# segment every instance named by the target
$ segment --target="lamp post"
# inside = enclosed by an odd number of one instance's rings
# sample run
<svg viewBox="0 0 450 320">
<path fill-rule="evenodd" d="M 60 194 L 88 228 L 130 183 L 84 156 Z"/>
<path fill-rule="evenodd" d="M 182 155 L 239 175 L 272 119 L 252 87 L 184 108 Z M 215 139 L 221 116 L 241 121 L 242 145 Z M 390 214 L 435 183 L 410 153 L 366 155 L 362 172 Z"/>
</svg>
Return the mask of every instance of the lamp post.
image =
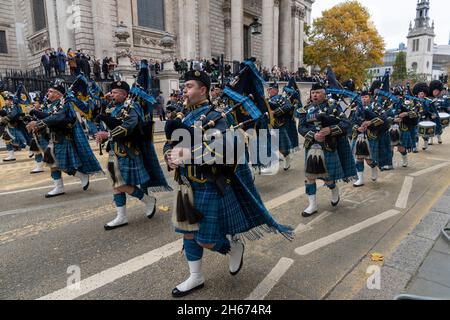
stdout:
<svg viewBox="0 0 450 320">
<path fill-rule="evenodd" d="M 252 23 L 249 25 L 252 35 L 260 35 L 262 32 L 262 25 L 258 20 L 260 19 L 257 17 L 252 18 L 254 19 L 253 23 Z"/>
</svg>

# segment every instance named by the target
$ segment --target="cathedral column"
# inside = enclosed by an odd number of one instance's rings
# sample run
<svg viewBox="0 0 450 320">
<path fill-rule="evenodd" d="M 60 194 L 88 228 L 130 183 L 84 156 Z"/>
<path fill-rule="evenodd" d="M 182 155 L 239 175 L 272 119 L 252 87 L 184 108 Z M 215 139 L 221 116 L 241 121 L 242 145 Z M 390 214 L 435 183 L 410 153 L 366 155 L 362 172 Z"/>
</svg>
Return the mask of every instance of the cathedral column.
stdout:
<svg viewBox="0 0 450 320">
<path fill-rule="evenodd" d="M 280 4 L 280 0 L 274 0 L 274 7 L 273 28 L 273 61 L 272 65 L 273 64 L 270 68 L 274 66 L 279 64 L 279 16 Z"/>
<path fill-rule="evenodd" d="M 262 24 L 263 46 L 263 67 L 272 68 L 273 64 L 273 56 L 274 52 L 272 49 L 274 45 L 274 40 L 273 36 L 274 32 L 274 0 L 263 0 L 262 7 Z"/>
<path fill-rule="evenodd" d="M 292 67 L 292 21 L 292 17 L 291 0 L 281 0 L 280 5 L 280 22 L 281 22 L 280 26 L 281 30 L 280 35 L 280 66 L 289 68 L 290 70 Z"/>
<path fill-rule="evenodd" d="M 231 56 L 233 61 L 243 61 L 243 55 L 244 51 L 243 44 L 244 21 L 243 16 L 243 0 L 231 0 L 231 45 L 232 49 Z"/>
<path fill-rule="evenodd" d="M 300 25 L 300 35 L 299 52 L 300 50 L 299 57 L 299 67 L 303 67 L 304 65 L 304 41 L 306 34 L 305 36 L 304 26 L 305 24 L 306 10 L 305 8 L 301 8 L 299 13 Z"/>
<path fill-rule="evenodd" d="M 210 0 L 199 0 L 199 27 L 200 33 L 199 31 L 200 49 L 200 58 L 211 59 L 211 37 L 210 14 Z"/>
<path fill-rule="evenodd" d="M 300 28 L 300 12 L 301 8 L 296 5 L 292 7 L 292 31 L 293 29 L 292 35 L 293 51 L 292 56 L 293 58 L 292 71 L 294 71 L 298 70 L 299 66 L 300 54 L 300 41 L 301 37 Z"/>
</svg>

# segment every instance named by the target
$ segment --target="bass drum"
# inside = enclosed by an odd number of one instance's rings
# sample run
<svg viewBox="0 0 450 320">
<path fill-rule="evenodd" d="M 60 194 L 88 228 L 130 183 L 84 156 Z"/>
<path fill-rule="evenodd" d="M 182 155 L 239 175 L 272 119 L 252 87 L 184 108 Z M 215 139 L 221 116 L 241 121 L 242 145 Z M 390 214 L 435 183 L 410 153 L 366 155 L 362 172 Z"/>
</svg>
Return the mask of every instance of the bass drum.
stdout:
<svg viewBox="0 0 450 320">
<path fill-rule="evenodd" d="M 449 126 L 450 122 L 450 114 L 446 113 L 439 113 L 439 115 L 442 126 L 443 127 L 445 128 Z"/>
<path fill-rule="evenodd" d="M 435 136 L 436 132 L 436 125 L 434 122 L 428 121 L 421 121 L 423 122 L 419 122 L 418 129 L 419 127 L 419 136 L 420 136 L 426 139 L 426 138 L 430 138 Z"/>
</svg>

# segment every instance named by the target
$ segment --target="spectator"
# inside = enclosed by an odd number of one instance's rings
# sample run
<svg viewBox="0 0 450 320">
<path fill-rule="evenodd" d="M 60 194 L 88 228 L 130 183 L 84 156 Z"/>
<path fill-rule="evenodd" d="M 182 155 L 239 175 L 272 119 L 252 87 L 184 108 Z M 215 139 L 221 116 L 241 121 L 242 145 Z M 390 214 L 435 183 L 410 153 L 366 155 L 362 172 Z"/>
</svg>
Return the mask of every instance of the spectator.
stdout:
<svg viewBox="0 0 450 320">
<path fill-rule="evenodd" d="M 52 47 L 50 54 L 50 61 L 51 69 L 53 69 L 55 73 L 55 76 L 57 76 L 59 75 L 59 71 L 58 60 L 57 53 Z"/>
<path fill-rule="evenodd" d="M 105 80 L 107 80 L 109 76 L 109 68 L 108 64 L 109 62 L 109 58 L 107 57 L 106 56 L 103 60 L 102 65 L 102 69 L 103 75 Z"/>
<path fill-rule="evenodd" d="M 44 68 L 46 78 L 47 77 L 51 77 L 51 66 L 49 50 L 46 50 L 42 56 L 41 59 L 41 63 Z"/>
<path fill-rule="evenodd" d="M 165 106 L 164 98 L 161 91 L 159 91 L 157 98 L 156 96 L 157 105 L 156 103 L 157 111 L 161 122 L 162 121 L 166 121 L 166 117 Z"/>
<path fill-rule="evenodd" d="M 75 76 L 77 67 L 76 59 L 76 55 L 74 51 L 70 48 L 67 53 L 68 64 L 70 69 L 70 74 Z"/>
<path fill-rule="evenodd" d="M 101 80 L 101 63 L 100 59 L 95 59 L 94 57 L 93 67 L 93 71 L 95 80 L 97 81 Z"/>
<path fill-rule="evenodd" d="M 108 73 L 111 75 L 114 71 L 117 65 L 114 61 L 112 57 L 110 59 L 109 57 L 108 64 Z"/>
<path fill-rule="evenodd" d="M 57 55 L 58 71 L 58 75 L 64 75 L 65 73 L 66 67 L 66 63 L 67 57 L 62 48 L 60 46 L 58 49 Z"/>
</svg>

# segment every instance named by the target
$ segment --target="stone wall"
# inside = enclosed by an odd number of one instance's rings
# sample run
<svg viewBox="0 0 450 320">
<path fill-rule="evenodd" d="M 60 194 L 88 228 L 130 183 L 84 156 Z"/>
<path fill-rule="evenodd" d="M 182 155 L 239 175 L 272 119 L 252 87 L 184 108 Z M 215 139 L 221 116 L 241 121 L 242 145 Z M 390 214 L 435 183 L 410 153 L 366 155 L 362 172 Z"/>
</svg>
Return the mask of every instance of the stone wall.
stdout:
<svg viewBox="0 0 450 320">
<path fill-rule="evenodd" d="M 15 13 L 16 9 L 14 4 L 15 0 L 0 0 L 0 31 L 6 31 L 6 35 L 8 54 L 0 54 L 0 72 L 5 69 L 9 69 L 13 68 L 17 69 L 21 66 L 18 47 L 16 32 L 16 21 L 15 19 L 16 15 Z"/>
</svg>

